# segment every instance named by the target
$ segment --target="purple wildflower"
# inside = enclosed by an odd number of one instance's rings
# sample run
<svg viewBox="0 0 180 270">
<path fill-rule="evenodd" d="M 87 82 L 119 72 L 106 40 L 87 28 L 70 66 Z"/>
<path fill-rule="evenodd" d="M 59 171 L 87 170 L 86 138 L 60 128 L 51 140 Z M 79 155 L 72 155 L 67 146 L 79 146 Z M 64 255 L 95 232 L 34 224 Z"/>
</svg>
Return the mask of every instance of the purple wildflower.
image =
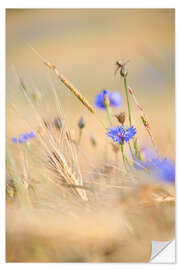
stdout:
<svg viewBox="0 0 180 270">
<path fill-rule="evenodd" d="M 104 101 L 105 95 L 108 98 L 109 102 L 109 106 L 115 107 L 119 107 L 121 105 L 122 101 L 121 97 L 119 93 L 120 92 L 111 92 L 107 90 L 104 90 L 102 91 L 98 94 L 96 95 L 95 100 L 95 106 L 99 108 L 100 109 L 105 109 L 106 107 Z"/>
<path fill-rule="evenodd" d="M 24 143 L 28 141 L 29 140 L 33 139 L 35 136 L 35 134 L 32 130 L 32 132 L 20 134 L 18 138 L 13 137 L 12 139 L 11 139 L 14 144 L 20 143 Z"/>
<path fill-rule="evenodd" d="M 154 158 L 151 162 L 148 162 L 146 166 L 150 169 L 150 170 L 157 178 L 157 179 L 172 183 L 176 182 L 175 181 L 175 167 L 174 163 L 166 158 L 162 159 L 162 160 L 158 158 Z"/>
<path fill-rule="evenodd" d="M 133 126 L 129 127 L 131 128 L 127 128 L 120 126 L 116 126 L 118 127 L 113 127 L 108 129 L 109 132 L 105 134 L 108 136 L 112 138 L 114 142 L 116 142 L 122 144 L 125 142 L 128 142 L 136 133 L 136 128 Z"/>
<path fill-rule="evenodd" d="M 28 139 L 32 139 L 36 136 L 34 132 L 33 131 L 29 133 L 27 133 Z"/>
<path fill-rule="evenodd" d="M 143 146 L 140 150 L 141 153 L 144 160 L 146 161 L 150 161 L 157 156 L 156 152 L 151 149 L 144 147 Z"/>
<path fill-rule="evenodd" d="M 13 139 L 11 139 L 14 144 L 17 144 L 18 143 L 18 139 L 14 137 L 11 138 Z"/>
<path fill-rule="evenodd" d="M 175 167 L 174 163 L 166 158 L 162 159 L 160 159 L 156 156 L 154 152 L 150 150 L 149 151 L 146 149 L 145 155 L 143 150 L 143 159 L 142 161 L 137 159 L 135 162 L 134 167 L 135 168 L 139 170 L 147 169 L 154 178 L 155 176 L 155 179 L 162 180 L 167 182 L 174 183 L 175 181 Z"/>
<path fill-rule="evenodd" d="M 26 133 L 19 135 L 18 142 L 21 143 L 25 143 L 28 139 L 28 134 Z"/>
</svg>

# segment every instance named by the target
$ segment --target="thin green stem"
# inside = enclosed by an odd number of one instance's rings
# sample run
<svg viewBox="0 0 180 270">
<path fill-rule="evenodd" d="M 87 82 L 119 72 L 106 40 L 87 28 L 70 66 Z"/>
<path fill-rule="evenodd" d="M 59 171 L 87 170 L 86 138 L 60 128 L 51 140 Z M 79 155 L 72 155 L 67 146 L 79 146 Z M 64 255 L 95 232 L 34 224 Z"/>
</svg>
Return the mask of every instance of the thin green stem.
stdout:
<svg viewBox="0 0 180 270">
<path fill-rule="evenodd" d="M 132 156 L 133 161 L 134 159 L 134 157 L 132 149 L 130 142 L 128 142 L 129 149 Z M 124 127 L 124 125 L 121 126 Z"/>
<path fill-rule="evenodd" d="M 6 153 L 6 157 L 7 163 L 10 169 L 11 174 L 13 178 L 14 183 L 17 190 L 17 191 L 21 191 L 21 185 L 22 183 L 20 178 L 18 174 L 17 168 L 16 167 L 15 162 L 9 150 L 7 150 Z"/>
<path fill-rule="evenodd" d="M 107 118 L 109 122 L 110 126 L 112 126 L 112 122 L 111 117 L 110 109 L 109 105 L 105 105 L 106 108 Z"/>
<path fill-rule="evenodd" d="M 122 144 L 120 144 L 120 147 L 123 161 L 125 169 L 127 169 L 126 166 L 126 158 L 124 154 L 124 145 Z"/>
<path fill-rule="evenodd" d="M 29 193 L 28 189 L 24 189 L 23 186 L 22 181 L 18 173 L 14 159 L 9 150 L 7 150 L 6 155 L 7 164 L 8 164 L 10 171 L 11 176 L 12 176 L 17 193 L 18 198 L 21 204 L 25 207 L 26 206 L 30 206 L 31 208 L 31 201 L 30 203 Z"/>
<path fill-rule="evenodd" d="M 135 143 L 134 142 L 135 155 L 135 161 L 138 157 L 138 150 L 136 146 L 135 147 Z"/>
<path fill-rule="evenodd" d="M 81 141 L 82 135 L 82 130 L 84 129 L 80 128 L 79 130 L 79 134 L 78 139 L 76 146 L 77 150 L 77 155 L 79 153 L 79 149 Z M 75 164 L 73 158 L 72 161 L 72 171 L 74 168 Z"/>
<path fill-rule="evenodd" d="M 127 81 L 125 77 L 124 80 L 124 84 L 126 96 L 128 108 L 128 113 L 129 123 L 130 127 L 132 125 L 131 114 L 130 107 L 129 98 L 129 94 L 127 85 Z"/>
<path fill-rule="evenodd" d="M 79 149 L 81 141 L 82 135 L 82 130 L 84 129 L 80 128 L 79 130 L 79 134 L 77 144 L 76 143 L 77 151 L 78 154 L 79 150 Z M 72 168 L 74 168 L 74 160 L 72 160 Z"/>
<path fill-rule="evenodd" d="M 82 129 L 80 127 L 79 132 L 79 134 L 77 146 L 79 148 L 81 142 L 82 134 Z"/>
<path fill-rule="evenodd" d="M 131 153 L 132 158 L 134 159 L 134 155 L 132 149 L 130 142 L 128 142 L 129 149 Z"/>
<path fill-rule="evenodd" d="M 128 115 L 129 121 L 129 125 L 132 126 L 131 112 L 130 107 L 129 96 L 129 92 L 128 90 L 126 77 L 124 77 L 124 84 L 126 96 L 128 108 Z M 130 143 L 128 143 L 131 154 L 133 159 L 134 159 L 134 157 Z M 134 138 L 132 138 L 133 142 L 133 146 L 135 142 L 134 139 Z M 136 152 L 135 146 L 134 148 L 135 152 Z"/>
</svg>

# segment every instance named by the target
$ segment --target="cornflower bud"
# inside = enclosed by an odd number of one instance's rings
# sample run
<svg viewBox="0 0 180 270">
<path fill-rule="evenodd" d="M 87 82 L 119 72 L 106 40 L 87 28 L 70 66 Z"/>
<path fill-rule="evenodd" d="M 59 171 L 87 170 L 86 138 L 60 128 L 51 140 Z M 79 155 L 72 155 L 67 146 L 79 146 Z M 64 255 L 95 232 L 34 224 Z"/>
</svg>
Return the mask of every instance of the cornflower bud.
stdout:
<svg viewBox="0 0 180 270">
<path fill-rule="evenodd" d="M 62 127 L 62 123 L 60 118 L 59 117 L 55 117 L 57 118 L 54 118 L 54 126 L 58 129 L 60 130 Z"/>
<path fill-rule="evenodd" d="M 85 123 L 83 117 L 81 117 L 78 123 L 78 125 L 79 129 L 83 129 L 85 127 Z"/>
<path fill-rule="evenodd" d="M 110 100 L 109 99 L 107 90 L 105 90 L 103 91 L 104 103 L 105 107 L 109 107 L 110 103 Z"/>
<path fill-rule="evenodd" d="M 125 113 L 126 112 L 121 112 L 117 115 L 115 115 L 115 116 L 122 125 L 124 125 L 126 116 Z"/>
<path fill-rule="evenodd" d="M 139 151 L 138 156 L 139 161 L 143 161 L 144 157 L 143 151 Z"/>
<path fill-rule="evenodd" d="M 126 78 L 128 74 L 128 72 L 126 68 L 124 67 L 126 66 L 122 66 L 120 70 L 120 75 L 124 78 Z"/>
<path fill-rule="evenodd" d="M 147 118 L 146 120 L 144 115 L 141 115 L 141 118 L 143 123 L 145 127 L 149 128 L 149 121 L 148 123 Z"/>
<path fill-rule="evenodd" d="M 140 146 L 137 138 L 135 138 L 134 141 L 134 147 L 137 152 L 139 151 L 139 148 Z"/>
<path fill-rule="evenodd" d="M 35 102 L 37 102 L 41 100 L 41 95 L 39 91 L 38 90 L 34 90 L 32 94 L 32 97 Z"/>
<path fill-rule="evenodd" d="M 120 70 L 120 74 L 123 78 L 127 77 L 128 73 L 126 67 L 126 66 L 129 61 L 129 60 L 125 61 L 117 61 L 116 63 L 117 69 L 116 67 L 115 73 L 115 75 L 117 71 Z"/>
</svg>

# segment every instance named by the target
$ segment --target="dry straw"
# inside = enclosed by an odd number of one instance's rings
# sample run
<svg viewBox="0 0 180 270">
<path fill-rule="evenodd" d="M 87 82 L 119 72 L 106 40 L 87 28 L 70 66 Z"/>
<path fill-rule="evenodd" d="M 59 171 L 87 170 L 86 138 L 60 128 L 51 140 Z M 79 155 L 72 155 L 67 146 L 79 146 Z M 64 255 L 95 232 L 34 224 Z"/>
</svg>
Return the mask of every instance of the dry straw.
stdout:
<svg viewBox="0 0 180 270">
<path fill-rule="evenodd" d="M 157 148 L 152 134 L 150 125 L 149 121 L 148 121 L 143 108 L 138 102 L 135 95 L 134 90 L 132 90 L 129 86 L 128 88 L 129 92 L 131 96 L 132 96 L 135 103 L 137 107 L 140 112 L 141 115 L 140 116 L 144 126 L 146 129 L 146 130 L 148 133 L 151 139 L 151 141 L 153 145 L 157 152 Z"/>
</svg>

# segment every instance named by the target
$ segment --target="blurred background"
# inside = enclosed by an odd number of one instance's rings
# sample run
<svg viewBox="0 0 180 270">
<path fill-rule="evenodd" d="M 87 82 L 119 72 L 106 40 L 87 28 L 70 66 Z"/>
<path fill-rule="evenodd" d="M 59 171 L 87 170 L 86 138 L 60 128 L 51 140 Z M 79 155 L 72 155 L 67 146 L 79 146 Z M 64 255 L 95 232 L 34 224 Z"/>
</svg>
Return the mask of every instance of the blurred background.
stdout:
<svg viewBox="0 0 180 270">
<path fill-rule="evenodd" d="M 54 102 L 51 96 L 51 89 L 55 86 L 64 113 L 67 117 L 68 124 L 76 129 L 79 118 L 83 116 L 86 123 L 82 144 L 90 148 L 87 143 L 91 134 L 96 137 L 98 148 L 103 150 L 108 138 L 104 135 L 104 131 L 95 119 L 63 85 L 59 83 L 55 75 L 44 66 L 40 58 L 30 49 L 29 44 L 33 47 L 45 58 L 55 65 L 62 74 L 93 104 L 95 95 L 103 89 L 115 90 L 120 91 L 123 98 L 123 103 L 121 108 L 113 110 L 113 114 L 119 111 L 127 111 L 123 82 L 119 75 L 114 76 L 115 62 L 122 59 L 129 59 L 128 68 L 128 84 L 135 92 L 139 103 L 143 106 L 151 124 L 154 137 L 158 147 L 163 156 L 174 158 L 174 91 L 175 86 L 174 69 L 175 63 L 174 34 L 174 19 L 175 13 L 173 9 L 6 9 L 6 80 L 7 117 L 6 121 L 7 131 L 7 139 L 27 130 L 26 119 L 34 121 L 31 111 L 24 99 L 19 87 L 18 75 L 23 79 L 29 91 L 39 91 L 42 96 L 41 110 L 47 113 L 55 114 Z M 132 116 L 134 124 L 137 128 L 137 135 L 143 144 L 151 146 L 150 140 L 144 129 L 137 110 L 132 101 Z M 106 116 L 104 112 L 100 111 L 97 116 L 106 122 Z M 116 119 L 113 124 L 117 124 Z"/>
</svg>

